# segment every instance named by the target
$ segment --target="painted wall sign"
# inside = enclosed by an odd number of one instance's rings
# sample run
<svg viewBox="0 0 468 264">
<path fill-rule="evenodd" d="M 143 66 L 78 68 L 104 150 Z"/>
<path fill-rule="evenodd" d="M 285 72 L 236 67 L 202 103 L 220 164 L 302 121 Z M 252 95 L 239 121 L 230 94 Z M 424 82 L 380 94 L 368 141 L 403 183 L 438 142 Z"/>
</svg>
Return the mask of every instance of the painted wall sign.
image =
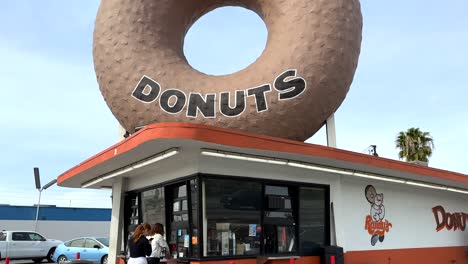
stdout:
<svg viewBox="0 0 468 264">
<path fill-rule="evenodd" d="M 237 90 L 232 93 L 228 91 L 224 92 L 203 94 L 191 91 L 188 95 L 181 90 L 172 88 L 162 91 L 162 86 L 156 81 L 145 75 L 140 80 L 132 92 L 131 96 L 140 102 L 148 104 L 153 103 L 159 104 L 160 109 L 166 113 L 171 114 L 179 114 L 185 109 L 185 113 L 186 117 L 196 118 L 199 113 L 205 118 L 215 118 L 217 111 L 226 117 L 235 117 L 244 113 L 247 106 L 247 97 L 252 97 L 255 101 L 256 113 L 268 111 L 267 94 L 272 91 L 272 86 L 278 93 L 278 99 L 279 101 L 292 99 L 299 96 L 306 90 L 307 86 L 306 81 L 301 77 L 297 77 L 297 70 L 291 69 L 285 71 L 275 78 L 272 84 L 265 84 L 241 90 Z"/>
<path fill-rule="evenodd" d="M 365 228 L 371 236 L 370 244 L 374 247 L 377 241 L 384 242 L 385 233 L 388 233 L 392 225 L 389 221 L 385 219 L 385 206 L 383 205 L 384 199 L 383 193 L 378 194 L 374 186 L 368 185 L 365 189 L 365 196 L 367 200 L 370 204 L 370 214 L 366 216 L 365 221 Z"/>
<path fill-rule="evenodd" d="M 466 227 L 466 223 L 468 219 L 468 214 L 461 212 L 452 213 L 446 212 L 442 206 L 439 205 L 432 208 L 432 212 L 433 212 L 436 224 L 436 231 L 438 232 L 444 228 L 448 230 L 458 231 L 465 231 Z"/>
</svg>

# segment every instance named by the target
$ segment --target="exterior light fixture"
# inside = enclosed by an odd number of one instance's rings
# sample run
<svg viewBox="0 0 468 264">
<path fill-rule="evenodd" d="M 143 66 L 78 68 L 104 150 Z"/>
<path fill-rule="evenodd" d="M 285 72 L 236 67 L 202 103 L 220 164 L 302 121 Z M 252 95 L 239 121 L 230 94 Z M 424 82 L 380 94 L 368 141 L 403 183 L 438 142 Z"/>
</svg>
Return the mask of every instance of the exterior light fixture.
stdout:
<svg viewBox="0 0 468 264">
<path fill-rule="evenodd" d="M 223 158 L 241 160 L 256 162 L 263 163 L 267 163 L 281 165 L 285 165 L 289 162 L 287 160 L 277 159 L 258 156 L 249 155 L 245 155 L 236 153 L 229 152 L 225 152 L 209 150 L 202 150 L 201 154 L 207 156 L 219 157 Z"/>
<path fill-rule="evenodd" d="M 173 148 L 157 154 L 147 159 L 141 160 L 128 166 L 121 168 L 109 173 L 93 179 L 82 184 L 81 187 L 83 188 L 87 188 L 105 180 L 113 178 L 136 169 L 144 167 L 159 161 L 170 157 L 175 155 L 179 153 L 179 151 L 177 148 Z"/>
<path fill-rule="evenodd" d="M 201 155 L 224 158 L 231 159 L 241 160 L 264 163 L 283 165 L 300 168 L 333 173 L 377 180 L 410 185 L 429 188 L 449 191 L 468 194 L 468 190 L 453 188 L 446 186 L 437 185 L 391 177 L 382 176 L 374 174 L 365 173 L 341 169 L 330 167 L 320 166 L 313 164 L 296 161 L 259 156 L 247 155 L 237 153 L 206 149 L 202 149 Z"/>
<path fill-rule="evenodd" d="M 358 172 L 354 172 L 353 175 L 359 177 L 372 179 L 385 181 L 397 183 L 405 183 L 406 181 L 404 180 L 393 178 L 377 176 L 377 175 L 366 174 Z"/>
<path fill-rule="evenodd" d="M 326 172 L 335 173 L 346 175 L 352 175 L 353 173 L 352 171 L 348 171 L 339 169 L 330 168 L 319 166 L 314 165 L 310 164 L 306 164 L 297 162 L 290 161 L 286 164 L 289 166 L 307 169 Z"/>
<path fill-rule="evenodd" d="M 411 181 L 407 181 L 404 183 L 411 185 L 423 187 L 430 188 L 434 189 L 447 190 L 448 187 L 446 186 L 435 185 L 429 184 L 418 182 Z"/>
<path fill-rule="evenodd" d="M 132 166 L 134 168 L 140 168 L 159 161 L 170 157 L 175 155 L 179 153 L 178 149 L 171 149 L 169 150 L 164 152 L 145 160 L 139 162 Z"/>
<path fill-rule="evenodd" d="M 449 191 L 461 193 L 466 194 L 468 194 L 468 191 L 459 189 L 453 188 L 448 187 L 447 190 Z"/>
</svg>

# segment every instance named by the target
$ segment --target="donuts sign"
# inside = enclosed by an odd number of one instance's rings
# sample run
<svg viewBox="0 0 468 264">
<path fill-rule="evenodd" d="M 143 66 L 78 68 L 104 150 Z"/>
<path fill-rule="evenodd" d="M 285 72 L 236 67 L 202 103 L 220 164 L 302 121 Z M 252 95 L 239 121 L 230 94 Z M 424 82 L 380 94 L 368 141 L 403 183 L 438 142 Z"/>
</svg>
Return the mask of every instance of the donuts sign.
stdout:
<svg viewBox="0 0 468 264">
<path fill-rule="evenodd" d="M 185 122 L 202 124 L 301 141 L 311 137 L 339 107 L 345 98 L 353 80 L 359 58 L 362 35 L 362 18 L 359 0 L 308 1 L 302 0 L 279 1 L 267 0 L 194 0 L 187 1 L 147 0 L 134 1 L 119 0 L 101 0 L 94 27 L 93 54 L 96 76 L 102 94 L 111 111 L 127 132 L 133 133 L 140 127 L 154 123 L 173 122 Z M 210 11 L 223 6 L 239 6 L 257 13 L 268 29 L 268 40 L 261 56 L 246 68 L 235 73 L 221 76 L 207 75 L 192 68 L 185 57 L 183 46 L 185 36 L 194 22 Z"/>
<path fill-rule="evenodd" d="M 241 115 L 246 110 L 246 97 L 252 97 L 255 101 L 256 111 L 261 112 L 269 110 L 266 95 L 272 91 L 272 84 L 265 84 L 255 87 L 248 88 L 243 90 L 238 90 L 234 92 L 235 95 L 233 99 L 229 91 L 217 94 L 213 93 L 208 94 L 194 93 L 192 92 L 188 95 L 181 90 L 177 89 L 167 89 L 163 91 L 160 84 L 144 74 L 132 93 L 132 97 L 143 103 L 159 103 L 159 107 L 165 112 L 171 114 L 177 114 L 186 109 L 186 116 L 196 118 L 199 112 L 201 113 L 204 118 L 215 118 L 217 110 L 223 115 L 227 117 L 233 117 Z M 296 70 L 287 70 L 279 75 L 273 82 L 273 87 L 278 93 L 278 100 L 287 100 L 292 99 L 302 94 L 306 88 L 306 81 L 302 78 L 296 76 Z M 219 100 L 219 105 L 215 104 Z"/>
</svg>

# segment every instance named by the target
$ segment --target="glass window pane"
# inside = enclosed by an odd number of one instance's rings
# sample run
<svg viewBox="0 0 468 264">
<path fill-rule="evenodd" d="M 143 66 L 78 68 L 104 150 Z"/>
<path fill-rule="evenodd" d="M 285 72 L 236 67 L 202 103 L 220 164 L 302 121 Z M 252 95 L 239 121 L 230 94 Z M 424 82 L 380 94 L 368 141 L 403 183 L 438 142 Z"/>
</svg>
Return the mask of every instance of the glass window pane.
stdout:
<svg viewBox="0 0 468 264">
<path fill-rule="evenodd" d="M 95 248 L 93 247 L 97 246 L 97 248 L 101 248 L 100 244 L 96 241 L 93 239 L 86 239 L 85 243 L 85 247 L 88 248 Z"/>
<path fill-rule="evenodd" d="M 287 186 L 273 186 L 265 185 L 265 196 L 264 229 L 265 227 L 264 235 L 265 239 L 264 246 L 264 253 L 267 254 L 290 253 L 297 251 L 296 235 L 296 220 L 295 215 L 298 213 L 293 211 L 292 204 L 297 203 L 292 199 L 296 199 L 294 195 L 296 188 Z"/>
<path fill-rule="evenodd" d="M 40 241 L 46 239 L 44 238 L 40 235 L 36 233 L 28 233 L 29 237 L 29 240 L 34 241 Z"/>
<path fill-rule="evenodd" d="M 109 239 L 107 238 L 95 238 L 104 245 L 108 247 L 109 247 Z"/>
<path fill-rule="evenodd" d="M 261 196 L 261 184 L 251 182 L 227 180 L 205 179 L 205 195 L 204 200 L 206 209 L 207 233 L 207 239 L 206 256 L 254 255 L 260 254 L 260 235 L 261 231 L 260 220 Z"/>
<path fill-rule="evenodd" d="M 184 211 L 188 210 L 187 200 L 182 200 L 182 210 Z"/>
<path fill-rule="evenodd" d="M 190 191 L 192 207 L 192 229 L 191 240 L 190 242 L 192 246 L 191 256 L 194 257 L 198 257 L 199 255 L 198 250 L 199 252 L 199 245 L 198 222 L 199 215 L 198 214 L 198 197 L 199 197 L 197 180 L 191 180 L 190 183 Z"/>
<path fill-rule="evenodd" d="M 189 252 L 191 251 L 190 236 L 189 216 L 187 194 L 187 185 L 178 183 L 180 184 L 166 186 L 167 192 L 171 194 L 171 197 L 167 197 L 168 203 L 171 207 L 167 209 L 170 213 L 169 218 L 170 216 L 171 221 L 169 224 L 168 236 L 169 240 L 168 242 L 170 249 L 170 254 L 175 258 L 186 258 L 190 257 Z"/>
<path fill-rule="evenodd" d="M 277 226 L 277 231 L 278 237 L 277 235 L 278 242 L 277 240 L 278 249 L 278 253 L 289 252 L 295 252 L 295 227 L 293 226 Z"/>
<path fill-rule="evenodd" d="M 265 185 L 265 194 L 277 195 L 284 196 L 289 196 L 288 187 L 282 186 L 271 186 L 267 185 L 266 187 Z"/>
<path fill-rule="evenodd" d="M 178 189 L 178 196 L 177 194 L 176 199 L 177 197 L 179 198 L 186 197 L 187 195 L 186 185 L 182 185 L 184 186 L 180 186 Z"/>
<path fill-rule="evenodd" d="M 180 211 L 180 201 L 177 201 L 173 203 L 173 211 L 176 212 Z"/>
<path fill-rule="evenodd" d="M 299 230 L 301 247 L 303 252 L 309 252 L 324 244 L 326 240 L 326 198 L 326 193 L 325 189 L 315 188 L 300 188 L 300 225 Z"/>
<path fill-rule="evenodd" d="M 142 204 L 141 206 L 143 222 L 152 224 L 159 223 L 163 224 L 165 227 L 165 199 L 164 192 L 163 188 L 158 188 L 146 191 L 141 193 L 141 200 Z"/>
<path fill-rule="evenodd" d="M 77 239 L 70 242 L 70 247 L 84 247 L 85 240 L 83 239 Z"/>
</svg>

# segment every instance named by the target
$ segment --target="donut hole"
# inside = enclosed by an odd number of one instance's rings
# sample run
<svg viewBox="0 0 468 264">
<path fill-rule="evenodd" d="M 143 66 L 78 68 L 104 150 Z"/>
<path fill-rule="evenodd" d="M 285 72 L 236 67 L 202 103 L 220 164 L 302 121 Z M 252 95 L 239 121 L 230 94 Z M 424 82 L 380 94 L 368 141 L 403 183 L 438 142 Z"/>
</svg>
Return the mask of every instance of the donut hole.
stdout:
<svg viewBox="0 0 468 264">
<path fill-rule="evenodd" d="M 228 6 L 214 9 L 200 18 L 191 26 L 186 35 L 184 41 L 184 53 L 187 60 L 191 67 L 203 73 L 210 75 L 218 76 L 230 74 L 237 72 L 247 67 L 258 59 L 264 50 L 267 42 L 268 32 L 267 28 L 263 20 L 254 12 L 248 9 L 241 7 Z"/>
</svg>

